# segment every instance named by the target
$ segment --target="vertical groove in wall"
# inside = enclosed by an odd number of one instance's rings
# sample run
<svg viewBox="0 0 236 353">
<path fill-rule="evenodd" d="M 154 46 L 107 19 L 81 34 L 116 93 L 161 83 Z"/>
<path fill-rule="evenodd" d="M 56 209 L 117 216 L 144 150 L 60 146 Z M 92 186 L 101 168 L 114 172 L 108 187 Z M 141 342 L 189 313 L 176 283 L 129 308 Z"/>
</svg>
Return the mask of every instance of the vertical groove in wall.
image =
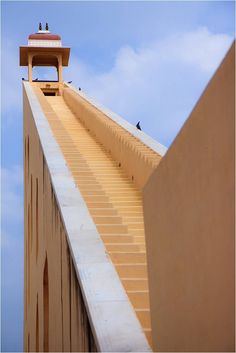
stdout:
<svg viewBox="0 0 236 353">
<path fill-rule="evenodd" d="M 39 218 L 38 202 L 38 178 L 36 178 L 36 263 L 38 259 L 38 241 L 39 239 L 38 240 L 39 234 L 39 223 L 38 216 Z"/>
<path fill-rule="evenodd" d="M 49 292 L 48 273 L 48 267 L 47 256 L 46 256 L 44 268 L 43 283 L 43 306 L 44 326 L 44 338 L 43 342 L 44 352 L 48 352 L 49 350 Z"/>
<path fill-rule="evenodd" d="M 72 342 L 72 334 L 71 329 L 72 331 L 71 322 L 71 316 L 72 318 L 71 312 L 72 308 L 71 307 L 71 258 L 69 254 L 69 249 L 67 245 L 67 251 L 69 266 L 69 320 L 70 330 L 69 328 L 70 336 L 70 350 L 71 352 Z"/>
<path fill-rule="evenodd" d="M 27 351 L 30 352 L 30 335 L 28 332 L 28 342 Z"/>
<path fill-rule="evenodd" d="M 27 172 L 26 168 L 27 158 L 27 140 L 25 136 L 24 141 L 24 180 L 26 183 Z"/>
<path fill-rule="evenodd" d="M 97 352 L 97 351 L 96 347 L 91 328 L 89 320 L 86 311 L 86 307 L 85 307 L 83 298 L 82 293 L 79 287 L 79 285 L 77 282 L 77 290 L 79 294 L 78 298 L 79 312 L 79 316 L 80 340 L 82 341 L 82 345 L 86 348 L 88 352 Z M 85 335 L 85 333 L 86 332 L 89 334 Z"/>
<path fill-rule="evenodd" d="M 27 281 L 28 277 L 27 270 L 27 262 L 28 258 L 27 251 L 27 243 L 28 231 L 27 224 L 28 220 L 27 209 L 27 167 L 26 169 L 27 161 L 27 140 L 25 136 L 24 139 L 24 189 L 25 193 L 24 198 L 24 231 L 27 235 L 25 238 L 24 242 L 25 246 L 24 251 L 24 311 L 25 319 L 24 317 L 25 322 L 27 320 L 28 312 L 27 297 L 26 293 L 27 287 Z M 26 347 L 26 340 L 24 335 L 24 347 Z"/>
<path fill-rule="evenodd" d="M 33 237 L 33 182 L 32 175 L 31 173 L 30 184 L 31 182 L 30 187 L 30 191 L 31 189 L 30 194 L 30 235 L 31 233 L 30 242 L 30 251 L 32 251 Z"/>
<path fill-rule="evenodd" d="M 52 207 L 50 211 L 51 213 L 51 223 L 52 231 L 53 229 L 55 224 L 54 217 L 55 213 L 54 204 L 53 191 L 51 183 L 50 184 L 50 201 L 52 205 Z M 52 233 L 50 234 L 53 241 L 53 231 L 50 232 Z"/>
<path fill-rule="evenodd" d="M 43 183 L 43 193 L 44 195 L 44 190 L 45 186 L 44 183 L 45 169 L 45 159 L 43 155 L 43 161 L 42 165 L 43 173 L 43 179 L 42 177 L 43 181 L 42 179 Z"/>
<path fill-rule="evenodd" d="M 52 189 L 50 186 L 50 201 L 52 205 L 51 214 L 51 226 L 52 230 L 50 236 L 51 234 L 52 240 L 53 241 L 54 230 L 55 226 L 55 214 L 54 205 L 54 201 Z"/>
<path fill-rule="evenodd" d="M 61 273 L 60 278 L 61 276 L 61 310 L 61 318 L 62 326 L 61 324 L 62 330 L 62 350 L 65 351 L 64 342 L 64 325 L 63 312 L 64 308 L 63 301 L 63 279 L 62 262 L 62 231 L 60 226 L 60 257 Z"/>
<path fill-rule="evenodd" d="M 29 146 L 29 135 L 27 138 L 27 182 L 29 179 L 29 167 L 30 161 Z"/>
<path fill-rule="evenodd" d="M 39 321 L 38 306 L 38 294 L 37 297 L 36 312 L 36 352 L 39 352 Z"/>
<path fill-rule="evenodd" d="M 31 231 L 30 227 L 31 221 L 30 209 L 30 205 L 28 205 L 27 210 L 27 228 L 28 232 L 27 241 L 27 298 L 28 306 L 30 303 L 30 249 L 31 235 Z"/>
<path fill-rule="evenodd" d="M 89 332 L 90 332 L 89 339 L 89 347 L 88 351 L 91 352 L 97 352 L 97 350 L 93 335 L 92 334 L 92 333 L 89 322 L 88 320 Z"/>
</svg>

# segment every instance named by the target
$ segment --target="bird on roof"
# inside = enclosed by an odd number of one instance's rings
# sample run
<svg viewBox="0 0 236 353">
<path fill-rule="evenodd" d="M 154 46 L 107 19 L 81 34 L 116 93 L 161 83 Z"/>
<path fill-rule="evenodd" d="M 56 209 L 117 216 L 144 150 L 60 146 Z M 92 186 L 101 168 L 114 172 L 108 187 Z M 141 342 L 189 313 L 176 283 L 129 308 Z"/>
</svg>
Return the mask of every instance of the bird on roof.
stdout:
<svg viewBox="0 0 236 353">
<path fill-rule="evenodd" d="M 42 23 L 40 21 L 39 25 L 39 29 L 41 32 L 42 28 Z"/>
<path fill-rule="evenodd" d="M 66 82 L 69 84 L 70 84 L 73 82 L 71 81 Z"/>
<path fill-rule="evenodd" d="M 26 80 L 24 79 L 26 78 L 22 78 L 22 81 Z"/>
<path fill-rule="evenodd" d="M 81 91 L 81 88 L 79 86 L 79 91 Z"/>
<path fill-rule="evenodd" d="M 38 81 L 38 78 L 37 78 L 33 81 Z"/>
<path fill-rule="evenodd" d="M 140 125 L 140 121 L 136 124 L 136 128 L 140 130 L 142 130 Z"/>
<path fill-rule="evenodd" d="M 49 29 L 48 23 L 46 23 L 46 24 L 46 28 L 45 28 L 47 32 Z"/>
</svg>

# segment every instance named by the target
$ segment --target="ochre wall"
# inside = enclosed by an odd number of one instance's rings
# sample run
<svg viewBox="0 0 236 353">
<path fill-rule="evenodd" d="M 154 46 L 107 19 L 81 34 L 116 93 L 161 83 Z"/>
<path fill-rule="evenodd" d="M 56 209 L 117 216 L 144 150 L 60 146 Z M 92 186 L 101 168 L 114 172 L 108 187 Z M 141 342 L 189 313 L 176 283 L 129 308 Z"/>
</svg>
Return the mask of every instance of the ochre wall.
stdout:
<svg viewBox="0 0 236 353">
<path fill-rule="evenodd" d="M 28 101 L 24 93 L 24 161 L 25 183 L 25 198 L 24 202 L 25 212 L 25 298 L 24 313 L 24 351 L 95 351 L 95 347 L 85 308 L 67 243 L 66 236 L 51 183 L 50 177 L 44 158 Z"/>
<path fill-rule="evenodd" d="M 151 313 L 154 348 L 159 351 L 233 351 L 235 343 L 234 338 L 234 248 L 234 136 L 235 128 L 234 124 L 235 110 L 234 104 L 235 96 L 235 49 L 233 45 L 229 52 L 174 142 L 152 175 L 143 191 L 144 203 L 144 214 L 147 249 Z"/>
</svg>

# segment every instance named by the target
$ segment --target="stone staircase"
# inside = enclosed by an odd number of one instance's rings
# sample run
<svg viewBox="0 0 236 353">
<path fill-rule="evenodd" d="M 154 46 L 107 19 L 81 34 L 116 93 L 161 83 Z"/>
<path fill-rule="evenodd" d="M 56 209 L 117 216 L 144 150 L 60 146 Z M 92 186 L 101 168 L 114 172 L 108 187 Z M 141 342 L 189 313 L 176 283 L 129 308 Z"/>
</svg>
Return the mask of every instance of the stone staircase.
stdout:
<svg viewBox="0 0 236 353">
<path fill-rule="evenodd" d="M 142 202 L 141 194 L 132 181 L 128 179 L 124 172 L 104 148 L 83 125 L 79 119 L 74 115 L 65 102 L 62 96 L 43 97 L 56 114 L 46 114 L 55 137 L 64 155 L 65 159 L 91 214 L 108 253 L 111 258 L 145 333 L 150 345 L 152 345 L 147 272 L 144 228 Z"/>
</svg>

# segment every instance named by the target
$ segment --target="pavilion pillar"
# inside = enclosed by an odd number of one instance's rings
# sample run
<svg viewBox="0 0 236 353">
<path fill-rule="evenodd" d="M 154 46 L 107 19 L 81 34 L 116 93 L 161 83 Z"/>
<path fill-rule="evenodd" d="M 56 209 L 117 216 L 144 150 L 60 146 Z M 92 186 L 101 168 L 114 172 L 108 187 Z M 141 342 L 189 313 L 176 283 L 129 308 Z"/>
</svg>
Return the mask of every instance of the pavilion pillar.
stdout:
<svg viewBox="0 0 236 353">
<path fill-rule="evenodd" d="M 58 82 L 61 83 L 63 82 L 63 78 L 62 71 L 63 67 L 62 69 L 62 56 L 60 55 L 58 55 Z"/>
<path fill-rule="evenodd" d="M 32 55 L 30 52 L 28 55 L 28 81 L 31 82 L 32 82 Z"/>
</svg>

